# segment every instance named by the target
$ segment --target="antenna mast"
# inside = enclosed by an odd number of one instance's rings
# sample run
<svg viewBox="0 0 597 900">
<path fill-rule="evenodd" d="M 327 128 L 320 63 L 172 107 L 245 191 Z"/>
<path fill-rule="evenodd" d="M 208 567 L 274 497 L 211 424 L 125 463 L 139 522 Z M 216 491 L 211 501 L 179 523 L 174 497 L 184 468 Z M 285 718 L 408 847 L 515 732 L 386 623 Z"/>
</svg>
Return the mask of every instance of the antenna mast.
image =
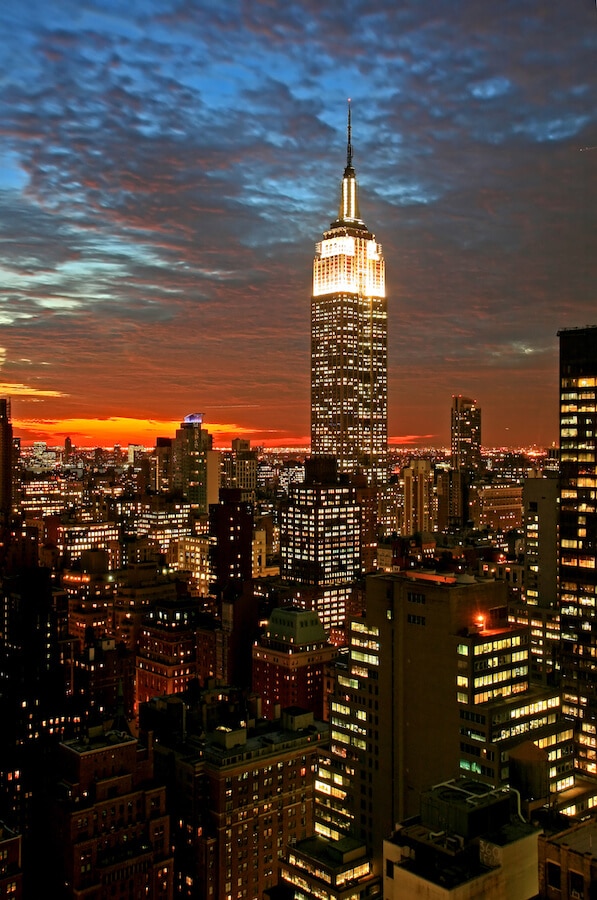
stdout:
<svg viewBox="0 0 597 900">
<path fill-rule="evenodd" d="M 351 100 L 352 99 L 348 98 L 348 108 L 347 131 L 347 166 L 352 168 L 352 155 L 353 155 L 351 139 Z"/>
</svg>

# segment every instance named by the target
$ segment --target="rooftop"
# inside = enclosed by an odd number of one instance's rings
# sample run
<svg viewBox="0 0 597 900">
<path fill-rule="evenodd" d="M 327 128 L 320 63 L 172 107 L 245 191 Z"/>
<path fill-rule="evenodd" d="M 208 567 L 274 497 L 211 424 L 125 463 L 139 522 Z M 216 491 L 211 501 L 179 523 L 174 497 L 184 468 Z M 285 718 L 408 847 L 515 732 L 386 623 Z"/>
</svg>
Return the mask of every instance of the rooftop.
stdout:
<svg viewBox="0 0 597 900">
<path fill-rule="evenodd" d="M 242 761 L 255 760 L 261 757 L 267 757 L 310 743 L 318 743 L 327 737 L 327 727 L 324 723 L 316 722 L 297 729 L 283 728 L 279 721 L 266 731 L 248 734 L 245 729 L 230 729 L 226 734 L 212 735 L 207 739 L 204 749 L 204 757 L 206 762 L 220 766 L 231 765 Z"/>
<path fill-rule="evenodd" d="M 300 856 L 316 861 L 330 872 L 338 873 L 345 869 L 347 864 L 354 864 L 355 860 L 366 856 L 366 847 L 363 842 L 349 836 L 335 841 L 314 835 L 296 843 L 291 849 Z"/>
<path fill-rule="evenodd" d="M 326 634 L 317 613 L 294 606 L 277 608 L 272 611 L 266 630 L 266 638 L 272 641 L 278 641 L 286 644 L 301 645 L 311 645 L 326 642 Z"/>
<path fill-rule="evenodd" d="M 562 846 L 566 846 L 581 855 L 590 854 L 594 860 L 597 858 L 597 821 L 593 820 L 589 820 L 576 825 L 561 833 L 550 838 L 550 843 Z"/>
<path fill-rule="evenodd" d="M 77 753 L 82 754 L 105 749 L 111 746 L 127 744 L 138 744 L 137 739 L 130 734 L 123 731 L 113 729 L 105 732 L 99 729 L 90 729 L 89 734 L 84 737 L 80 737 L 63 742 L 65 746 Z"/>
</svg>

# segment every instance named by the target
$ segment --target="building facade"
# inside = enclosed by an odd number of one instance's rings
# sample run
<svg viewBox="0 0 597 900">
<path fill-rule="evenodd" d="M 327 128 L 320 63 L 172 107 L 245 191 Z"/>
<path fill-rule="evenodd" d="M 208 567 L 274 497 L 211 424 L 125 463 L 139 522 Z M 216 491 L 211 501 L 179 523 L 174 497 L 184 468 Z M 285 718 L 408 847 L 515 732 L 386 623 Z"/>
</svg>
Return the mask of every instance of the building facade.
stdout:
<svg viewBox="0 0 597 900">
<path fill-rule="evenodd" d="M 190 503 L 193 511 L 197 514 L 206 514 L 210 504 L 217 503 L 220 480 L 220 453 L 212 449 L 212 436 L 203 426 L 203 416 L 198 412 L 186 416 L 177 431 L 172 445 L 172 479 L 173 487 L 181 492 Z"/>
<path fill-rule="evenodd" d="M 561 460 L 560 483 L 559 592 L 561 639 L 560 644 L 563 709 L 576 720 L 578 748 L 577 767 L 588 774 L 597 774 L 597 681 L 594 674 L 597 656 L 597 425 L 597 327 L 560 331 L 560 446 Z"/>
<path fill-rule="evenodd" d="M 190 680 L 197 676 L 197 660 L 196 627 L 198 616 L 197 604 L 189 597 L 181 597 L 174 600 L 158 601 L 150 610 L 140 630 L 138 650 L 136 656 L 136 700 L 137 706 L 155 696 L 179 693 L 186 689 Z"/>
<path fill-rule="evenodd" d="M 565 897 L 577 899 L 594 897 L 597 883 L 597 825 L 594 819 L 575 824 L 569 828 L 556 834 L 541 834 L 538 839 L 539 875 L 539 891 L 537 896 L 543 900 L 554 900 Z"/>
<path fill-rule="evenodd" d="M 324 720 L 324 666 L 336 656 L 336 650 L 328 641 L 319 617 L 313 612 L 292 606 L 273 610 L 264 633 L 252 649 L 252 682 L 253 692 L 259 695 L 262 701 L 262 714 L 265 718 L 272 719 L 279 717 L 281 709 L 291 706 L 298 706 L 312 712 L 317 719 Z"/>
<path fill-rule="evenodd" d="M 68 741 L 60 745 L 62 776 L 53 824 L 53 834 L 64 886 L 64 897 L 94 900 L 115 896 L 146 897 L 150 900 L 173 900 L 174 866 L 170 843 L 170 818 L 166 811 L 166 789 L 153 781 L 153 749 L 151 739 L 143 744 L 127 733 L 115 730 L 105 732 L 101 727 L 84 739 Z"/>
<path fill-rule="evenodd" d="M 288 501 L 282 509 L 280 526 L 281 576 L 283 580 L 296 585 L 296 599 L 317 612 L 326 630 L 343 626 L 347 616 L 347 609 L 354 582 L 361 576 L 361 511 L 356 499 L 355 488 L 347 484 L 309 482 L 292 487 Z"/>
<path fill-rule="evenodd" d="M 553 682 L 559 667 L 558 652 L 560 637 L 560 619 L 557 595 L 557 587 L 559 484 L 557 477 L 551 475 L 547 477 L 534 476 L 526 478 L 523 485 L 524 531 L 524 574 L 521 596 L 510 608 L 510 619 L 514 622 L 527 624 L 531 631 L 532 675 L 546 684 Z"/>
<path fill-rule="evenodd" d="M 306 838 L 313 831 L 314 777 L 318 748 L 328 739 L 325 726 L 304 710 L 289 707 L 276 722 L 218 725 L 200 738 L 194 734 L 190 722 L 184 741 L 174 735 L 171 724 L 160 733 L 155 751 L 169 772 L 175 829 L 174 838 L 179 876 L 178 896 L 196 900 L 252 900 L 277 885 L 281 855 L 284 848 Z"/>
</svg>

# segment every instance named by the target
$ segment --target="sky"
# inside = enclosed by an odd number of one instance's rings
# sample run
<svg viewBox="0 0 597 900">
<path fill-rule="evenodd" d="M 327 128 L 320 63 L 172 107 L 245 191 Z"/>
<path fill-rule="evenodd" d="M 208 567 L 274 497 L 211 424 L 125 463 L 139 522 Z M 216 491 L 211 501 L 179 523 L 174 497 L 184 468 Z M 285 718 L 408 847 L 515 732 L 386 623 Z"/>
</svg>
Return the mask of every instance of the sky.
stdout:
<svg viewBox="0 0 597 900">
<path fill-rule="evenodd" d="M 346 151 L 346 100 L 351 97 L 353 160 L 359 185 L 361 216 L 384 248 L 389 326 L 389 431 L 392 444 L 441 447 L 449 442 L 451 395 L 469 395 L 482 407 L 482 441 L 485 446 L 550 446 L 558 437 L 558 330 L 597 324 L 597 14 L 595 0 L 375 0 L 337 4 L 306 0 L 3 0 L 0 14 L 0 395 L 10 397 L 14 430 L 21 440 L 87 446 L 138 443 L 153 447 L 156 436 L 171 436 L 186 414 L 200 412 L 218 447 L 237 436 L 272 447 L 309 443 L 309 309 L 314 246 L 337 215 Z"/>
</svg>

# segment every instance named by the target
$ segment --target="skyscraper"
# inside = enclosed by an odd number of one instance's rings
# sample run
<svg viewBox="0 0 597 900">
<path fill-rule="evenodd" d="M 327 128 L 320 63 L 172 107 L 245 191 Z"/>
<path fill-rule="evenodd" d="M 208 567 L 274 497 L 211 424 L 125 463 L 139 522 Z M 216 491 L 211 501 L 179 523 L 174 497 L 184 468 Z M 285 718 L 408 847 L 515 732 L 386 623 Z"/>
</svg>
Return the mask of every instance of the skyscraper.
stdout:
<svg viewBox="0 0 597 900">
<path fill-rule="evenodd" d="M 481 462 L 481 410 L 474 399 L 455 394 L 452 398 L 451 423 L 451 444 L 452 466 L 458 470 L 465 470 L 469 472 L 478 472 Z"/>
<path fill-rule="evenodd" d="M 207 514 L 210 503 L 218 503 L 219 477 L 220 463 L 219 452 L 212 449 L 212 436 L 203 426 L 203 414 L 194 413 L 186 416 L 178 429 L 172 445 L 172 458 L 173 488 L 181 490 L 191 504 L 193 511 L 198 514 Z"/>
<path fill-rule="evenodd" d="M 561 638 L 560 643 L 563 711 L 575 717 L 577 725 L 577 766 L 582 771 L 597 775 L 597 680 L 595 676 L 597 628 L 597 339 L 597 326 L 560 331 L 560 520 L 559 591 Z"/>
<path fill-rule="evenodd" d="M 13 437 L 10 413 L 10 401 L 4 398 L 0 398 L 0 523 L 6 526 L 10 520 L 12 509 L 13 463 Z"/>
<path fill-rule="evenodd" d="M 453 469 L 451 475 L 449 516 L 453 524 L 466 524 L 470 516 L 469 509 L 469 488 L 475 476 L 479 474 L 481 467 L 481 410 L 473 399 L 459 395 L 453 395 L 451 413 L 451 461 Z"/>
<path fill-rule="evenodd" d="M 381 246 L 360 218 L 351 137 L 351 114 L 348 106 L 347 161 L 342 181 L 339 215 L 317 244 L 313 269 L 313 291 L 311 305 L 311 451 L 313 455 L 330 454 L 337 458 L 340 472 L 352 473 L 361 468 L 371 482 L 385 483 L 387 451 L 387 304 L 385 290 L 385 268 Z"/>
<path fill-rule="evenodd" d="M 362 574 L 360 551 L 361 513 L 356 494 L 356 488 L 336 479 L 336 459 L 323 457 L 307 459 L 305 483 L 291 486 L 288 500 L 281 509 L 280 522 L 280 573 L 283 580 L 295 584 L 302 603 L 317 612 L 326 631 L 343 626 L 354 583 Z M 313 591 L 304 591 L 308 585 Z"/>
</svg>

